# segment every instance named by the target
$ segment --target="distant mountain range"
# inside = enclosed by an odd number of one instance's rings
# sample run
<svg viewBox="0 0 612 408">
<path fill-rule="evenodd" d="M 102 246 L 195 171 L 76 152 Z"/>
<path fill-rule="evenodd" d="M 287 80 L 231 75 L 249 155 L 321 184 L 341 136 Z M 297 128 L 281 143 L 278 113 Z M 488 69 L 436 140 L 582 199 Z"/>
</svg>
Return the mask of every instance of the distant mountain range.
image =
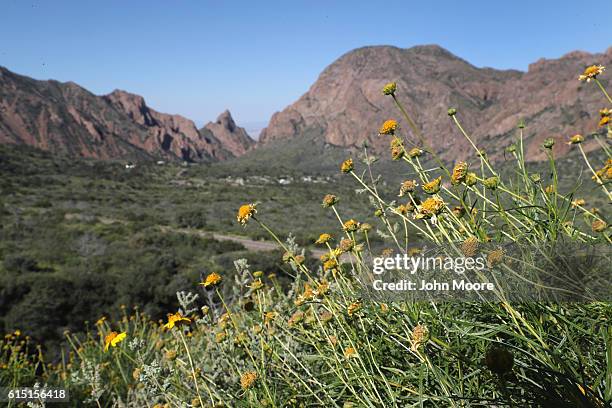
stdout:
<svg viewBox="0 0 612 408">
<path fill-rule="evenodd" d="M 103 96 L 98 96 L 71 82 L 39 81 L 13 73 L 0 66 L 0 142 L 30 145 L 45 150 L 76 156 L 104 159 L 127 158 L 147 158 L 180 159 L 192 161 L 207 161 L 224 160 L 240 155 L 253 146 L 254 142 L 243 129 L 237 126 L 228 111 L 223 112 L 215 122 L 210 122 L 199 130 L 192 121 L 181 116 L 160 113 L 148 107 L 143 97 L 119 90 Z"/>
<path fill-rule="evenodd" d="M 541 159 L 539 145 L 547 136 L 564 139 L 575 133 L 587 134 L 597 130 L 598 110 L 607 105 L 593 84 L 583 84 L 576 78 L 588 64 L 612 65 L 612 47 L 600 55 L 576 51 L 557 59 L 542 59 L 530 65 L 527 72 L 476 67 L 439 46 L 431 45 L 404 49 L 387 46 L 366 47 L 349 52 L 327 67 L 308 91 L 293 104 L 273 116 L 256 143 L 243 128 L 237 126 L 228 110 L 199 130 L 192 121 L 181 116 L 160 113 L 148 107 L 141 96 L 118 90 L 103 96 L 98 96 L 71 82 L 41 81 L 18 75 L 0 66 L 0 143 L 25 144 L 68 155 L 105 159 L 126 158 L 152 159 L 157 158 L 197 161 L 220 161 L 244 155 L 258 155 L 275 146 L 285 146 L 296 138 L 307 137 L 309 142 L 351 149 L 359 147 L 365 139 L 379 153 L 388 149 L 389 139 L 377 135 L 378 126 L 386 119 L 400 117 L 390 98 L 381 94 L 382 85 L 390 81 L 397 81 L 399 98 L 414 116 L 419 127 L 440 153 L 449 160 L 467 157 L 471 147 L 453 126 L 446 113 L 449 107 L 456 107 L 461 120 L 479 144 L 494 156 L 500 154 L 513 136 L 519 119 L 527 124 L 525 132 L 528 159 Z M 565 144 L 557 143 L 558 154 L 568 151 Z"/>
</svg>

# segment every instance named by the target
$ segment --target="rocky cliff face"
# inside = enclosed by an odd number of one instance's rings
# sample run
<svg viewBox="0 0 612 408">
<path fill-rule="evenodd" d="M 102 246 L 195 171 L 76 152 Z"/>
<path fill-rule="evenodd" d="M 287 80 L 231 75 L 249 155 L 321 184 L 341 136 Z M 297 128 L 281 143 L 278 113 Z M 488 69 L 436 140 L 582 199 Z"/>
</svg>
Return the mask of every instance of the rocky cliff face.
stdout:
<svg viewBox="0 0 612 408">
<path fill-rule="evenodd" d="M 226 110 L 219 116 L 215 122 L 210 122 L 203 127 L 199 132 L 204 135 L 207 131 L 213 134 L 225 148 L 231 151 L 235 156 L 239 156 L 245 153 L 254 146 L 255 142 L 247 133 L 245 129 L 237 126 L 228 110 Z"/>
<path fill-rule="evenodd" d="M 106 96 L 97 96 L 73 83 L 62 83 L 55 81 L 39 81 L 15 74 L 0 66 L 0 143 L 26 144 L 46 150 L 70 155 L 103 159 L 122 158 L 157 158 L 202 161 L 224 160 L 241 154 L 246 150 L 243 146 L 248 135 L 234 125 L 236 133 L 228 132 L 221 128 L 200 133 L 193 122 L 181 116 L 160 113 L 148 107 L 141 96 L 117 90 Z M 216 131 L 220 132 L 217 138 Z"/>
<path fill-rule="evenodd" d="M 562 139 L 576 133 L 587 134 L 597 130 L 598 110 L 607 105 L 600 91 L 590 84 L 581 83 L 576 78 L 587 65 L 596 63 L 607 65 L 612 64 L 612 47 L 604 54 L 574 52 L 554 60 L 540 60 L 530 66 L 528 72 L 510 70 L 506 71 L 475 67 L 438 46 L 420 46 L 407 49 L 382 46 L 357 49 L 344 55 L 324 70 L 306 94 L 281 112 L 274 114 L 267 129 L 262 132 L 260 141 L 263 146 L 275 140 L 298 137 L 308 131 L 319 131 L 321 140 L 337 146 L 357 147 L 366 139 L 378 151 L 388 148 L 389 139 L 377 135 L 377 129 L 385 119 L 401 118 L 391 98 L 381 95 L 381 88 L 387 82 L 398 81 L 397 96 L 416 119 L 418 125 L 434 147 L 448 159 L 465 158 L 470 152 L 470 145 L 459 133 L 447 116 L 447 109 L 455 106 L 458 110 L 458 116 L 477 142 L 488 151 L 499 154 L 514 135 L 517 123 L 521 118 L 526 122 L 527 156 L 531 159 L 541 159 L 539 145 L 547 136 Z M 561 154 L 567 151 L 567 145 L 558 142 L 556 147 Z M 404 133 L 410 137 L 408 126 L 400 120 Z"/>
</svg>

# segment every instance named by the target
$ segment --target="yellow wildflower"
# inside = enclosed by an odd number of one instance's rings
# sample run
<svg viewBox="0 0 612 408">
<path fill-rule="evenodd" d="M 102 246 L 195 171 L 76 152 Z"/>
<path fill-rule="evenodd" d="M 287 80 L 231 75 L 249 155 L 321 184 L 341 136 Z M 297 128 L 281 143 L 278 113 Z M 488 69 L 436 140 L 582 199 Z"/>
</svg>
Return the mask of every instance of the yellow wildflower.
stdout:
<svg viewBox="0 0 612 408">
<path fill-rule="evenodd" d="M 427 183 L 422 186 L 423 190 L 428 194 L 434 194 L 440 191 L 440 187 L 442 178 L 441 176 Z"/>
<path fill-rule="evenodd" d="M 419 324 L 413 328 L 411 339 L 412 343 L 411 350 L 416 351 L 422 346 L 426 344 L 429 339 L 429 331 L 427 327 L 423 325 Z"/>
<path fill-rule="evenodd" d="M 353 160 L 350 158 L 349 158 L 342 163 L 340 168 L 342 173 L 350 173 L 354 168 Z"/>
<path fill-rule="evenodd" d="M 609 124 L 612 120 L 609 116 L 603 116 L 599 122 L 599 126 L 602 127 Z"/>
<path fill-rule="evenodd" d="M 302 294 L 298 296 L 298 297 L 295 302 L 294 302 L 296 306 L 300 306 L 301 305 L 305 302 L 312 300 L 314 297 L 314 292 L 311 287 L 307 282 L 305 285 L 304 283 L 304 290 Z"/>
<path fill-rule="evenodd" d="M 205 281 L 199 284 L 207 288 L 212 287 L 216 285 L 221 282 L 222 278 L 218 273 L 214 272 L 213 272 L 206 277 Z"/>
<path fill-rule="evenodd" d="M 454 185 L 459 184 L 463 181 L 464 181 L 467 174 L 468 167 L 467 163 L 460 161 L 458 162 L 457 162 L 453 170 L 452 176 L 451 179 L 451 183 Z"/>
<path fill-rule="evenodd" d="M 105 345 L 104 347 L 105 351 L 108 351 L 109 347 L 116 347 L 118 343 L 119 343 L 124 340 L 127 336 L 126 332 L 118 333 L 114 331 L 112 331 L 107 335 L 105 337 Z"/>
<path fill-rule="evenodd" d="M 338 263 L 335 259 L 331 258 L 332 259 L 328 259 L 323 263 L 323 267 L 324 271 L 338 270 Z"/>
<path fill-rule="evenodd" d="M 443 209 L 445 204 L 441 198 L 437 196 L 433 196 L 426 199 L 419 207 L 418 213 L 413 217 L 417 219 L 430 218 L 435 215 L 437 215 L 441 213 Z"/>
<path fill-rule="evenodd" d="M 416 147 L 414 148 L 412 148 L 408 153 L 408 155 L 412 158 L 414 158 L 422 156 L 423 152 L 424 151 Z"/>
<path fill-rule="evenodd" d="M 576 134 L 571 137 L 568 143 L 569 145 L 574 144 L 578 144 L 583 142 L 584 141 L 584 137 L 582 135 L 578 134 Z"/>
<path fill-rule="evenodd" d="M 245 390 L 246 390 L 252 387 L 256 381 L 258 377 L 257 373 L 253 371 L 247 371 L 241 375 L 240 381 L 241 387 Z"/>
<path fill-rule="evenodd" d="M 354 314 L 360 310 L 362 306 L 360 301 L 356 301 L 352 303 L 347 307 L 347 314 L 352 317 Z"/>
<path fill-rule="evenodd" d="M 261 279 L 256 279 L 251 283 L 250 288 L 254 291 L 258 290 L 264 287 L 264 285 Z"/>
<path fill-rule="evenodd" d="M 395 82 L 390 82 L 385 85 L 382 90 L 383 95 L 394 95 L 396 91 L 397 85 L 397 83 Z"/>
<path fill-rule="evenodd" d="M 173 314 L 168 314 L 168 321 L 164 326 L 164 328 L 169 329 L 171 329 L 175 327 L 175 326 L 179 326 L 183 324 L 188 324 L 192 321 L 188 318 L 183 316 L 180 312 L 177 312 Z"/>
<path fill-rule="evenodd" d="M 415 180 L 406 180 L 401 184 L 399 192 L 399 196 L 401 197 L 407 194 L 408 193 L 413 193 L 415 189 L 418 184 Z"/>
<path fill-rule="evenodd" d="M 379 130 L 379 134 L 384 135 L 391 135 L 395 134 L 395 133 L 398 128 L 398 122 L 395 120 L 392 119 L 385 121 L 382 125 Z"/>
<path fill-rule="evenodd" d="M 338 202 L 338 198 L 334 195 L 332 194 L 328 194 L 324 196 L 323 201 L 322 203 L 323 207 L 327 208 L 331 207 L 337 203 Z"/>
<path fill-rule="evenodd" d="M 256 208 L 256 204 L 245 204 L 240 207 L 238 211 L 237 217 L 237 221 L 242 225 L 246 225 L 249 219 L 254 216 L 257 212 Z"/>
<path fill-rule="evenodd" d="M 583 74 L 582 74 L 577 78 L 581 81 L 591 82 L 589 81 L 592 79 L 594 79 L 605 71 L 605 67 L 601 65 L 591 65 L 584 70 Z"/>
<path fill-rule="evenodd" d="M 349 219 L 351 220 L 346 221 L 343 226 L 344 231 L 349 232 L 356 232 L 359 227 L 360 225 L 361 224 L 353 219 Z"/>
<path fill-rule="evenodd" d="M 405 215 L 413 211 L 414 209 L 414 205 L 413 207 L 412 203 L 406 203 L 408 204 L 403 204 L 397 207 L 396 210 L 399 214 L 404 215 Z"/>
<path fill-rule="evenodd" d="M 264 314 L 264 322 L 265 324 L 269 324 L 274 321 L 277 317 L 278 316 L 278 312 L 273 311 L 269 311 Z"/>
<path fill-rule="evenodd" d="M 575 207 L 584 206 L 586 203 L 587 202 L 583 199 L 576 199 L 571 202 L 572 206 Z"/>
<path fill-rule="evenodd" d="M 349 347 L 344 350 L 344 357 L 348 359 L 357 357 L 357 353 L 356 349 L 352 347 Z"/>
<path fill-rule="evenodd" d="M 317 244 L 324 244 L 328 242 L 332 239 L 332 237 L 331 235 L 327 233 L 324 233 L 319 236 L 319 238 L 314 242 Z"/>
<path fill-rule="evenodd" d="M 612 110 L 607 108 L 604 108 L 600 110 L 599 113 L 602 118 L 612 116 Z"/>
</svg>

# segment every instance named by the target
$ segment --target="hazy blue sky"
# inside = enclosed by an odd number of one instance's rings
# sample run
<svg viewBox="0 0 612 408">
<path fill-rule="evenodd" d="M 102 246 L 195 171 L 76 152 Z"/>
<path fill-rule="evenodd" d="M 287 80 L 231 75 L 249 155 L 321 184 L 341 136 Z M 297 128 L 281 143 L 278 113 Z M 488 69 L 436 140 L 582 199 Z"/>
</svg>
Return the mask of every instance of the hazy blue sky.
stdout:
<svg viewBox="0 0 612 408">
<path fill-rule="evenodd" d="M 321 70 L 345 52 L 361 46 L 387 44 L 401 47 L 437 43 L 477 66 L 524 69 L 539 57 L 558 57 L 576 48 L 599 53 L 612 45 L 612 26 L 603 14 L 603 2 L 588 7 L 583 1 L 383 1 L 233 1 L 80 0 L 68 1 L 0 0 L 0 64 L 16 72 L 40 79 L 72 80 L 100 95 L 119 88 L 143 95 L 150 106 L 163 112 L 183 114 L 201 124 L 215 117 L 228 107 L 239 123 L 266 122 L 272 114 L 297 99 L 316 79 Z"/>
</svg>

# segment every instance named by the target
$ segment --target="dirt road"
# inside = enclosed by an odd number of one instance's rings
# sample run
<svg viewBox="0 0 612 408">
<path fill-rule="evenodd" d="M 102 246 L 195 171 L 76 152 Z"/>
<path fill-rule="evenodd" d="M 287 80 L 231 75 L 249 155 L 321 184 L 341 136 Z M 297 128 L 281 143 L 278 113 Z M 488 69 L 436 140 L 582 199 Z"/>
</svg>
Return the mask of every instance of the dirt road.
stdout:
<svg viewBox="0 0 612 408">
<path fill-rule="evenodd" d="M 216 233 L 191 229 L 173 228 L 166 226 L 160 226 L 161 231 L 168 231 L 178 233 L 191 234 L 201 236 L 210 236 L 219 241 L 233 241 L 242 244 L 247 249 L 251 251 L 271 251 L 280 248 L 279 244 L 273 241 L 255 240 L 243 236 L 223 234 Z M 319 257 L 327 252 L 320 249 L 308 248 L 314 257 Z"/>
</svg>

